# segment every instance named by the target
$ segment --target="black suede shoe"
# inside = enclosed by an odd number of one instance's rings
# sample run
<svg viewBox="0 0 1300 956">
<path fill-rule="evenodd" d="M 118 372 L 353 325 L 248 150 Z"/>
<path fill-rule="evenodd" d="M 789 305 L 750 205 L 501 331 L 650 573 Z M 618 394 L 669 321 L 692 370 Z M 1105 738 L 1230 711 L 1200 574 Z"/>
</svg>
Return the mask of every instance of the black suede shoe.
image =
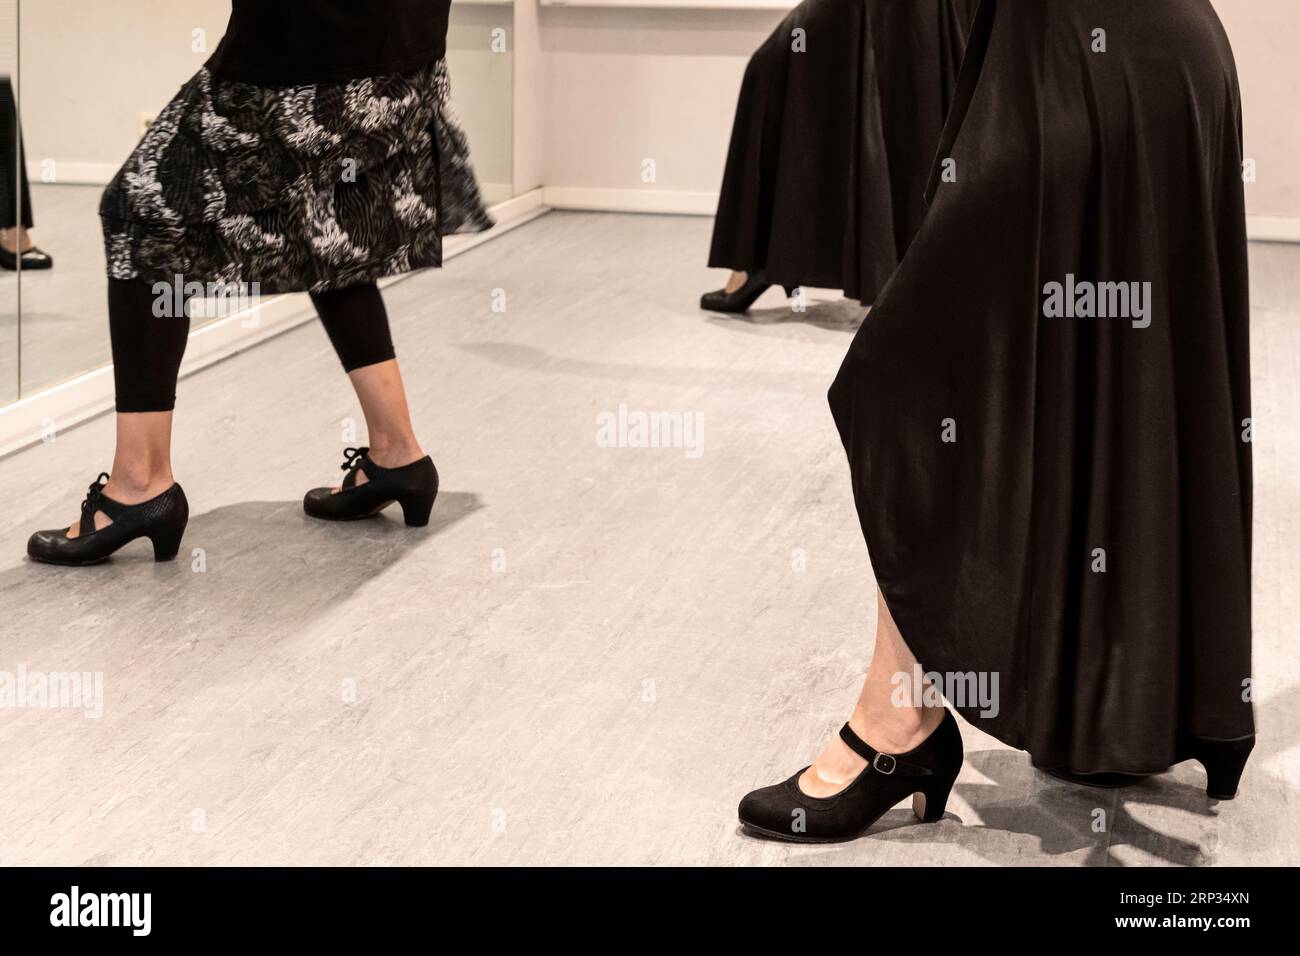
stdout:
<svg viewBox="0 0 1300 956">
<path fill-rule="evenodd" d="M 793 842 L 821 843 L 842 842 L 862 836 L 883 814 L 909 795 L 913 798 L 913 811 L 922 822 L 936 822 L 944 816 L 947 799 L 964 760 L 960 732 L 952 713 L 945 711 L 944 719 L 928 739 L 908 753 L 898 755 L 882 754 L 864 742 L 845 724 L 839 733 L 844 742 L 869 764 L 860 775 L 841 792 L 827 799 L 807 796 L 798 785 L 805 768 L 783 783 L 751 792 L 741 802 L 738 815 L 746 832 Z"/>
<path fill-rule="evenodd" d="M 733 292 L 728 292 L 724 289 L 708 292 L 701 297 L 700 304 L 701 309 L 730 314 L 738 314 L 746 312 L 761 295 L 772 285 L 762 274 L 762 273 L 747 276 L 745 283 Z"/>
<path fill-rule="evenodd" d="M 53 265 L 52 256 L 38 248 L 34 246 L 21 253 L 17 253 L 0 248 L 0 268 L 10 271 L 17 271 L 21 260 L 22 271 L 33 271 L 51 269 Z"/>
<path fill-rule="evenodd" d="M 69 538 L 66 529 L 38 531 L 29 538 L 27 553 L 34 560 L 46 563 L 73 566 L 93 565 L 103 561 L 126 544 L 141 537 L 148 537 L 153 545 L 156 561 L 168 561 L 176 557 L 188 519 L 188 503 L 180 484 L 173 484 L 168 490 L 148 501 L 134 505 L 124 505 L 102 494 L 109 477 L 108 473 L 102 473 L 91 486 L 83 503 L 78 536 Z M 113 521 L 106 527 L 96 531 L 94 517 L 101 511 Z"/>
<path fill-rule="evenodd" d="M 396 501 L 402 507 L 406 525 L 414 527 L 426 527 L 438 489 L 439 480 L 437 471 L 429 455 L 403 467 L 389 469 L 378 466 L 367 457 L 369 448 L 346 448 L 342 469 L 348 472 L 338 493 L 328 487 L 311 489 L 304 498 L 304 510 L 308 515 L 327 520 L 353 520 L 373 516 Z M 367 482 L 357 485 L 357 471 L 364 471 Z"/>
</svg>

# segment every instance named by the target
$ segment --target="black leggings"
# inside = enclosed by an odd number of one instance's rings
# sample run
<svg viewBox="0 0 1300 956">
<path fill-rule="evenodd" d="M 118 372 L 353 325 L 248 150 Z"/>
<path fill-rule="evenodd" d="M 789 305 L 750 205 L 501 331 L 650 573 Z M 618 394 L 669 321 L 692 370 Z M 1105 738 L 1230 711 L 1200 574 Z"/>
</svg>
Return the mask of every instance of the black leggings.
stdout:
<svg viewBox="0 0 1300 956">
<path fill-rule="evenodd" d="M 170 291 L 160 297 L 146 281 L 109 279 L 109 320 L 118 413 L 168 411 L 174 409 L 177 378 L 190 327 L 188 309 L 177 310 Z M 372 283 L 312 294 L 311 299 L 346 372 L 395 358 L 387 314 L 378 286 Z"/>
</svg>

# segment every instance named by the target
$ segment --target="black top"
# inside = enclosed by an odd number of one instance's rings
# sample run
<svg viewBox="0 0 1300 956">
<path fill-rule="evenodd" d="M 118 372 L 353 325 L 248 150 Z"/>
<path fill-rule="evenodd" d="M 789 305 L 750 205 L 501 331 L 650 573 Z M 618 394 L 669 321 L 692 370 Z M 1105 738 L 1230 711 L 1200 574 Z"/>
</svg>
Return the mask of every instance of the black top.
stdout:
<svg viewBox="0 0 1300 956">
<path fill-rule="evenodd" d="M 445 55 L 450 0 L 232 0 L 232 14 L 227 32 L 207 65 L 211 72 L 223 78 L 267 86 L 303 85 L 398 73 L 425 67 Z"/>
</svg>

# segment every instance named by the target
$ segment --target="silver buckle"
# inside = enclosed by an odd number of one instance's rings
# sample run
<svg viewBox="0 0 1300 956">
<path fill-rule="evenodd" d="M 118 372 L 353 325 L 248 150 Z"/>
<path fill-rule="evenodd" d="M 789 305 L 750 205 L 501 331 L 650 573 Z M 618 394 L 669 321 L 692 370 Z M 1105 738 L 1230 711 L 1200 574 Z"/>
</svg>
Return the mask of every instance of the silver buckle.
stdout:
<svg viewBox="0 0 1300 956">
<path fill-rule="evenodd" d="M 872 764 L 873 769 L 882 774 L 887 775 L 891 775 L 896 768 L 896 761 L 894 757 L 888 754 L 882 753 L 877 753 L 873 759 Z M 882 759 L 888 761 L 888 769 L 883 768 L 880 762 Z"/>
</svg>

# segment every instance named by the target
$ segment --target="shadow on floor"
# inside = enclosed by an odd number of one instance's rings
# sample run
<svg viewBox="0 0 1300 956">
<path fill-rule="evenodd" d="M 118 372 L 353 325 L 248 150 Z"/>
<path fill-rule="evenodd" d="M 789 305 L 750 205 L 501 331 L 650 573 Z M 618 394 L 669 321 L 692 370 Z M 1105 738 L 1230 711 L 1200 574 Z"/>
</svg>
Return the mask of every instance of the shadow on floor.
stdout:
<svg viewBox="0 0 1300 956">
<path fill-rule="evenodd" d="M 756 331 L 775 326 L 795 324 L 804 324 L 828 331 L 855 333 L 863 321 L 869 308 L 854 300 L 843 298 L 836 300 L 810 303 L 804 312 L 796 312 L 788 306 L 778 308 L 752 309 L 744 315 L 728 315 L 716 313 L 706 313 L 713 323 L 747 331 Z"/>
<path fill-rule="evenodd" d="M 146 658 L 171 653 L 179 642 L 206 643 L 238 638 L 250 630 L 261 636 L 294 633 L 405 558 L 421 544 L 483 507 L 477 494 L 445 492 L 438 497 L 428 528 L 406 528 L 396 507 L 375 518 L 336 524 L 305 517 L 300 502 L 241 502 L 191 517 L 177 561 L 156 564 L 146 538 L 131 543 L 103 564 L 87 568 L 63 568 L 28 561 L 0 575 L 0 596 L 7 609 L 0 654 L 12 660 L 39 659 L 48 665 L 86 669 L 103 654 L 119 666 L 123 657 L 134 658 L 131 666 L 148 665 Z"/>
</svg>

